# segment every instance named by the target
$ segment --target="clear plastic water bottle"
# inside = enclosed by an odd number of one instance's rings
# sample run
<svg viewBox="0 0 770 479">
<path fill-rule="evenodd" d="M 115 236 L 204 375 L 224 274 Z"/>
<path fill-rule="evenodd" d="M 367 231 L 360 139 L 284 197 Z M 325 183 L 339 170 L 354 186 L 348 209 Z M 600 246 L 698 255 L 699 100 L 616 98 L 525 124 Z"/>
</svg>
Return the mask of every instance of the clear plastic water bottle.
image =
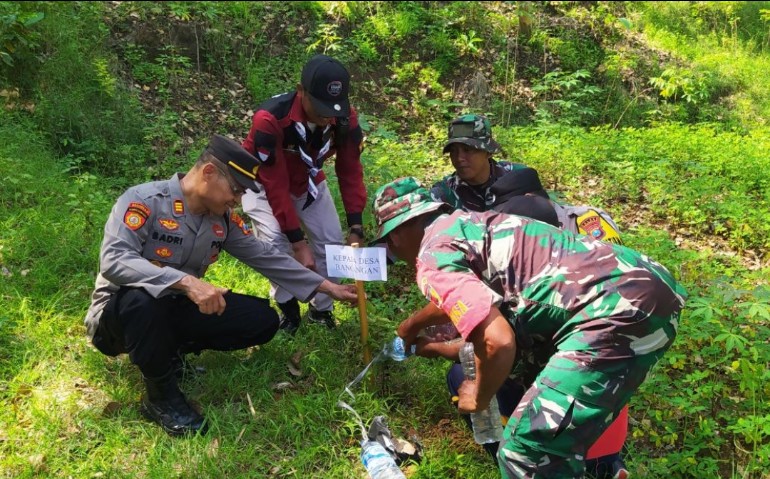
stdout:
<svg viewBox="0 0 770 479">
<path fill-rule="evenodd" d="M 430 326 L 424 329 L 422 333 L 424 336 L 445 341 L 449 341 L 458 337 L 459 333 L 453 323 L 444 323 L 442 324 Z"/>
<path fill-rule="evenodd" d="M 470 414 L 471 418 L 474 436 L 474 440 L 479 444 L 485 444 L 501 441 L 503 431 L 501 418 L 496 397 L 494 395 L 487 409 Z M 465 377 L 470 380 L 475 380 L 476 376 L 476 367 L 474 349 L 473 343 L 467 341 L 461 348 L 459 354 Z"/>
<path fill-rule="evenodd" d="M 361 460 L 371 479 L 406 479 L 404 475 L 393 458 L 379 442 L 368 440 L 362 442 L 362 449 Z"/>
<path fill-rule="evenodd" d="M 397 336 L 386 348 L 386 354 L 392 359 L 399 362 L 404 360 L 413 355 L 415 351 L 416 345 L 412 345 L 412 347 L 407 352 L 403 339 Z"/>
</svg>

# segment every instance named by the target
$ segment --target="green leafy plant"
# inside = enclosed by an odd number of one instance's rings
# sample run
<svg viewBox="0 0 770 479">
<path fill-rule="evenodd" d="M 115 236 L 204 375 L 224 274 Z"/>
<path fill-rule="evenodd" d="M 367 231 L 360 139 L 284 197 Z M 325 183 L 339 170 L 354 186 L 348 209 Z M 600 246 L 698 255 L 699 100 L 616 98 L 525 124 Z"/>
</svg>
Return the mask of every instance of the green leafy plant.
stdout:
<svg viewBox="0 0 770 479">
<path fill-rule="evenodd" d="M 320 49 L 322 53 L 327 54 L 335 52 L 341 49 L 341 44 L 340 42 L 341 38 L 337 33 L 337 26 L 333 24 L 322 24 L 318 26 L 317 34 L 319 39 L 307 46 L 307 51 L 312 52 Z"/>
<path fill-rule="evenodd" d="M 659 77 L 654 77 L 650 78 L 650 84 L 658 90 L 661 97 L 669 101 L 676 101 L 681 99 L 689 103 L 701 103 L 709 97 L 709 81 L 705 75 L 696 73 L 687 69 L 668 68 L 663 71 Z"/>
<path fill-rule="evenodd" d="M 13 66 L 16 59 L 22 58 L 37 47 L 40 39 L 40 33 L 32 27 L 46 17 L 42 12 L 27 13 L 11 12 L 5 13 L 0 9 L 0 60 L 7 66 Z"/>
<path fill-rule="evenodd" d="M 188 396 L 202 404 L 215 434 L 178 442 L 143 421 L 136 404 L 142 378 L 127 358 L 105 358 L 89 346 L 81 320 L 93 287 L 102 228 L 115 198 L 128 186 L 188 168 L 203 137 L 192 144 L 181 122 L 197 117 L 196 132 L 215 127 L 242 139 L 250 126 L 245 112 L 269 96 L 294 89 L 309 46 L 326 34 L 354 75 L 353 98 L 365 136 L 363 157 L 369 199 L 380 184 L 410 174 L 428 184 L 453 170 L 442 150 L 449 118 L 473 107 L 457 94 L 472 73 L 486 75 L 494 98 L 516 112 L 508 129 L 495 117 L 495 137 L 505 148 L 500 157 L 536 166 L 547 189 L 557 188 L 566 201 L 602 206 L 619 221 L 627 245 L 661 262 L 683 282 L 690 294 L 675 343 L 632 399 L 627 461 L 637 477 L 758 479 L 766 477 L 770 458 L 768 422 L 770 294 L 767 289 L 770 226 L 769 129 L 763 124 L 770 115 L 767 2 L 2 2 L 0 15 L 44 13 L 45 18 L 29 27 L 30 49 L 16 48 L 12 68 L 1 60 L 4 98 L 34 99 L 30 110 L 0 108 L 0 360 L 0 471 L 10 477 L 241 477 L 263 470 L 265 475 L 351 479 L 362 476 L 354 421 L 334 405 L 347 381 L 362 369 L 356 310 L 337 305 L 340 326 L 334 335 L 310 328 L 243 352 L 205 352 L 194 360 L 211 372 L 183 386 Z M 392 430 L 403 437 L 416 430 L 425 447 L 425 459 L 407 473 L 414 479 L 499 476 L 482 449 L 475 445 L 445 395 L 444 363 L 418 360 L 407 365 L 372 367 L 373 385 L 356 395 L 358 410 L 388 415 Z M 390 282 L 367 284 L 372 348 L 390 339 L 399 321 L 424 304 L 409 266 L 389 267 Z M 269 283 L 225 254 L 207 273 L 208 280 L 239 292 L 268 296 Z M 304 353 L 303 378 L 286 372 L 286 364 L 296 351 Z M 344 214 L 333 167 L 326 169 L 340 215 Z M 271 386 L 290 380 L 292 387 L 279 392 Z M 230 115 L 225 127 L 213 107 Z M 368 232 L 375 228 L 370 214 L 364 213 Z M 538 124 L 531 126 L 531 112 L 538 108 Z M 326 50 L 323 38 L 311 51 Z"/>
<path fill-rule="evenodd" d="M 574 72 L 564 72 L 560 70 L 555 70 L 544 75 L 541 81 L 533 85 L 532 89 L 537 95 L 539 102 L 535 112 L 535 118 L 538 123 L 550 123 L 558 121 L 567 124 L 579 124 L 584 121 L 588 121 L 596 114 L 596 110 L 591 106 L 591 101 L 602 89 L 587 82 L 591 77 L 590 71 L 578 70 Z"/>
<path fill-rule="evenodd" d="M 480 46 L 483 42 L 483 39 L 477 36 L 477 32 L 473 30 L 470 30 L 466 32 L 460 32 L 454 42 L 460 52 L 461 55 L 465 55 L 469 54 L 474 55 L 478 55 L 481 51 Z"/>
</svg>

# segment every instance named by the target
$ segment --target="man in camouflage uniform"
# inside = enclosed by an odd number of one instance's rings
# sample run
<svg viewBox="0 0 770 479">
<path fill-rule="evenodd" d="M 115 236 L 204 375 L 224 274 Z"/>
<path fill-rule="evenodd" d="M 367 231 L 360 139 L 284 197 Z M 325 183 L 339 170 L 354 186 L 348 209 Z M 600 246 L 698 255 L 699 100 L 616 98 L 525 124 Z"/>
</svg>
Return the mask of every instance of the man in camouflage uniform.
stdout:
<svg viewBox="0 0 770 479">
<path fill-rule="evenodd" d="M 516 478 L 557 477 L 583 477 L 585 453 L 612 421 L 673 342 L 686 293 L 663 266 L 630 249 L 567 232 L 538 221 L 495 213 L 442 212 L 443 204 L 431 201 L 430 193 L 413 178 L 401 178 L 378 189 L 373 206 L 378 227 L 377 239 L 387 241 L 389 250 L 399 258 L 416 264 L 418 285 L 432 305 L 403 321 L 397 331 L 408 347 L 416 342 L 417 334 L 426 327 L 451 321 L 465 340 L 475 343 L 477 380 L 464 381 L 459 391 L 459 411 L 470 412 L 484 409 L 516 363 L 525 374 L 531 352 L 548 352 L 548 359 L 512 415 L 498 453 L 502 476 Z"/>
<path fill-rule="evenodd" d="M 537 171 L 520 163 L 496 162 L 491 156 L 502 149 L 494 139 L 489 121 L 481 115 L 468 114 L 458 117 L 450 123 L 444 153 L 449 152 L 455 172 L 435 183 L 430 191 L 434 200 L 444 202 L 456 209 L 481 212 L 491 210 L 533 218 L 565 229 L 574 233 L 585 234 L 597 239 L 622 244 L 618 228 L 608 213 L 596 207 L 564 205 L 552 200 L 543 187 Z M 599 479 L 626 479 L 629 474 L 619 453 L 626 436 L 627 424 L 627 407 L 591 451 L 587 463 L 588 471 Z M 507 418 L 533 379 L 531 374 L 508 379 L 497 395 L 502 414 Z M 453 397 L 464 378 L 460 364 L 455 364 L 448 372 L 447 381 Z M 458 345 L 435 354 L 456 361 Z M 491 443 L 483 446 L 493 457 L 497 449 L 497 443 Z M 470 421 L 469 416 L 464 416 L 465 421 Z"/>
<path fill-rule="evenodd" d="M 433 185 L 430 192 L 434 201 L 443 202 L 455 209 L 479 212 L 493 210 L 542 219 L 554 214 L 543 210 L 553 209 L 560 226 L 574 233 L 586 234 L 595 238 L 621 244 L 618 227 L 606 211 L 592 206 L 570 206 L 551 200 L 541 185 L 536 171 L 523 164 L 495 160 L 491 157 L 502 150 L 500 145 L 494 140 L 490 123 L 486 117 L 474 114 L 467 114 L 457 118 L 449 124 L 448 140 L 442 152 L 449 153 L 455 171 Z M 529 189 L 523 189 L 521 179 L 535 176 L 535 182 L 528 182 Z"/>
<path fill-rule="evenodd" d="M 511 171 L 525 167 L 524 164 L 494 161 L 491 156 L 501 151 L 501 146 L 492 138 L 490 122 L 484 116 L 468 114 L 458 117 L 449 124 L 448 143 L 444 146 L 443 153 L 449 153 L 455 173 L 449 175 L 433 185 L 430 192 L 435 201 L 447 203 L 455 209 L 478 211 L 486 211 L 491 209 L 495 198 L 490 192 L 490 187 L 499 179 Z"/>
</svg>

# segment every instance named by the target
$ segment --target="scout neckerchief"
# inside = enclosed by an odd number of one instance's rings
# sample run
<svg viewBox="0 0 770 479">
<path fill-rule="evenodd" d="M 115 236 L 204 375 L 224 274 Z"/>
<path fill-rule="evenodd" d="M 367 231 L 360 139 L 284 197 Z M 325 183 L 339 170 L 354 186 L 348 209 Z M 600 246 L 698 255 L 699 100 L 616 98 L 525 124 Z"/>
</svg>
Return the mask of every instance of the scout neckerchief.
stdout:
<svg viewBox="0 0 770 479">
<path fill-rule="evenodd" d="M 319 160 L 323 158 L 329 151 L 331 147 L 331 135 L 327 133 L 331 132 L 331 124 L 328 124 L 323 130 L 321 136 L 323 144 L 314 158 L 307 153 L 306 149 L 309 143 L 308 130 L 304 124 L 300 122 L 295 122 L 294 125 L 300 139 L 298 146 L 300 157 L 307 166 L 309 170 L 308 187 L 308 194 L 304 205 L 303 210 L 310 206 L 316 198 L 318 193 L 318 189 L 313 180 L 319 172 L 322 164 Z"/>
</svg>

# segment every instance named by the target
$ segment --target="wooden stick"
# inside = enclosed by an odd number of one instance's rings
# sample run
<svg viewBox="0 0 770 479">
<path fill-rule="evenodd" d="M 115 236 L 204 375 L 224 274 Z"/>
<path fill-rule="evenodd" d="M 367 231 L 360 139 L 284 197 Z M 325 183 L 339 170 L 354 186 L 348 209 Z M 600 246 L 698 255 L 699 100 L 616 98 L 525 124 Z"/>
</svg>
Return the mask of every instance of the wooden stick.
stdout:
<svg viewBox="0 0 770 479">
<path fill-rule="evenodd" d="M 360 280 L 356 280 L 356 284 L 361 336 L 361 343 L 363 348 L 364 360 L 364 364 L 369 364 L 371 360 L 371 354 L 368 343 L 368 323 L 366 307 L 366 299 L 365 295 L 364 282 Z M 359 243 L 354 243 L 350 245 L 354 248 L 359 248 Z"/>
</svg>

